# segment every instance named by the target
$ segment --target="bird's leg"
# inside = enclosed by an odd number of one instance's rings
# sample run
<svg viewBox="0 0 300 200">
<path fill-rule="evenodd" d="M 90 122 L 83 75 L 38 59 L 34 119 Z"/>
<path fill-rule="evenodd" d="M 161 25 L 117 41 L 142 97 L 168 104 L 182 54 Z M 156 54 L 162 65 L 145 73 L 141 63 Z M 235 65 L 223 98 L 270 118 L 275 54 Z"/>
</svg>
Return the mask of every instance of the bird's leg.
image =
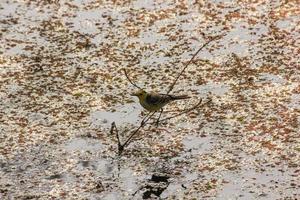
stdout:
<svg viewBox="0 0 300 200">
<path fill-rule="evenodd" d="M 159 117 L 157 118 L 156 125 L 158 128 L 160 118 L 162 114 L 163 110 L 163 108 L 161 108 L 160 111 Z"/>
</svg>

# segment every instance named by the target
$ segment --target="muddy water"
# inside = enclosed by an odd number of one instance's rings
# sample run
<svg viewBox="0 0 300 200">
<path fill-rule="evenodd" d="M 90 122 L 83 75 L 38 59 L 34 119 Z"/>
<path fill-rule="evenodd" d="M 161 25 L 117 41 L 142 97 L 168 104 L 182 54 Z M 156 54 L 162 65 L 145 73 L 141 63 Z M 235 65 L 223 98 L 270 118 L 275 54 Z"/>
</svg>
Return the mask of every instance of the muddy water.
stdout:
<svg viewBox="0 0 300 200">
<path fill-rule="evenodd" d="M 235 1 L 99 1 L 95 0 L 81 1 L 0 1 L 0 102 L 0 199 L 196 199 L 300 199 L 299 164 L 300 160 L 299 117 L 299 66 L 300 60 L 299 55 L 299 10 L 296 2 L 266 1 L 247 2 Z M 145 114 L 137 100 L 129 94 L 137 89 L 128 82 L 121 69 L 126 68 L 130 77 L 140 86 L 150 91 L 165 92 L 184 65 L 205 41 L 215 35 L 223 35 L 220 39 L 212 42 L 200 52 L 178 81 L 171 93 L 186 94 L 193 97 L 188 101 L 172 103 L 166 107 L 163 117 L 168 117 L 178 110 L 190 108 L 202 99 L 204 103 L 211 99 L 211 103 L 205 104 L 184 115 L 169 120 L 158 127 L 148 125 L 142 129 L 122 155 L 118 156 L 116 134 L 110 132 L 111 123 L 115 122 L 119 130 L 121 142 L 125 141 L 131 131 L 138 127 Z"/>
</svg>

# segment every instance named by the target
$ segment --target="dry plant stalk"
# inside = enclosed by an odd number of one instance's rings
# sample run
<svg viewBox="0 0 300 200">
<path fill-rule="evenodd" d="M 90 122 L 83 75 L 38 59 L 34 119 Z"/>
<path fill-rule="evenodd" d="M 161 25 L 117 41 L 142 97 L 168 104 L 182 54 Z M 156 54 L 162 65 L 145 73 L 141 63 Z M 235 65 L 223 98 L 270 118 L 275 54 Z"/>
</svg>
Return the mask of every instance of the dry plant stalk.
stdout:
<svg viewBox="0 0 300 200">
<path fill-rule="evenodd" d="M 193 60 L 199 52 L 211 42 L 215 40 L 220 38 L 222 36 L 218 36 L 214 37 L 209 40 L 201 46 L 198 50 L 192 57 L 189 61 L 181 71 L 175 79 L 173 83 L 171 85 L 168 91 L 167 90 L 167 94 L 168 94 L 173 90 L 176 83 L 180 77 L 186 69 L 192 62 Z"/>
<path fill-rule="evenodd" d="M 117 128 L 115 123 L 114 121 L 111 125 L 111 131 L 110 129 L 111 134 L 115 134 L 113 133 L 115 132 L 117 138 L 118 144 L 118 155 L 121 155 L 123 152 L 126 146 L 127 146 L 134 140 L 132 140 L 134 136 L 138 133 L 140 129 L 147 125 L 150 125 L 157 122 L 147 123 L 156 112 L 152 112 L 154 113 L 148 113 L 143 119 L 140 124 L 138 128 L 132 131 L 130 135 L 123 144 L 121 143 L 118 129 Z M 158 121 L 161 122 L 166 121 L 184 114 L 188 113 L 197 108 L 200 107 L 201 103 L 202 103 L 202 99 L 200 99 L 200 100 L 197 104 L 192 107 L 188 109 L 183 110 L 179 113 L 170 117 L 167 117 L 160 120 Z M 205 102 L 202 106 L 211 102 L 211 98 L 209 101 Z"/>
<path fill-rule="evenodd" d="M 156 112 L 156 111 L 152 113 L 150 111 L 142 120 L 138 128 L 132 131 L 130 135 L 125 141 L 123 144 L 121 143 L 118 129 L 117 128 L 115 122 L 112 123 L 110 132 L 113 134 L 115 131 L 118 143 L 118 155 L 120 156 L 123 152 L 126 146 L 127 146 L 131 143 L 133 138 L 139 131 L 141 129 L 146 125 L 149 124 L 149 125 L 155 123 L 147 123 Z M 173 83 L 171 84 L 167 93 L 168 95 L 173 89 L 177 82 L 180 77 L 184 72 L 188 66 L 192 63 L 193 60 L 199 52 L 211 42 L 217 39 L 220 39 L 223 35 L 219 36 L 213 37 L 212 38 L 201 46 L 184 67 L 175 79 Z M 166 121 L 179 116 L 187 113 L 199 107 L 200 107 L 201 103 L 202 103 L 202 99 L 200 99 L 200 100 L 197 104 L 192 107 L 188 109 L 183 110 L 179 113 L 170 117 L 167 117 L 162 119 L 157 122 L 161 122 Z M 128 81 L 135 87 L 139 89 L 143 89 L 142 88 L 132 81 L 128 75 L 126 69 L 123 69 L 125 75 Z M 210 102 L 211 102 L 211 98 L 210 100 L 203 104 L 202 105 L 202 106 Z"/>
<path fill-rule="evenodd" d="M 142 90 L 142 88 L 140 87 L 131 80 L 128 75 L 126 69 L 122 69 L 128 81 L 135 87 Z"/>
</svg>

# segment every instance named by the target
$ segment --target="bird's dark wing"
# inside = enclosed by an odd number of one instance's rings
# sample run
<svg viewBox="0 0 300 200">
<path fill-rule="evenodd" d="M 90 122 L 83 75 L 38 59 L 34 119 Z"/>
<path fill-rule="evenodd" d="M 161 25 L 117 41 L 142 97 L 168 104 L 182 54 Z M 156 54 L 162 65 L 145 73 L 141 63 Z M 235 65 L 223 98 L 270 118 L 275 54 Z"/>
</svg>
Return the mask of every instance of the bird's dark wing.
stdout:
<svg viewBox="0 0 300 200">
<path fill-rule="evenodd" d="M 146 102 L 149 104 L 154 105 L 156 105 L 160 103 L 160 97 L 157 95 L 148 94 L 146 98 Z"/>
<path fill-rule="evenodd" d="M 154 105 L 164 104 L 170 101 L 170 97 L 168 95 L 154 94 L 148 94 L 146 98 L 146 102 L 149 104 Z"/>
<path fill-rule="evenodd" d="M 179 96 L 167 94 L 160 94 L 158 95 L 163 96 L 167 99 L 169 100 L 167 101 L 173 100 L 177 100 L 191 98 L 189 96 L 185 95 L 179 95 Z"/>
</svg>

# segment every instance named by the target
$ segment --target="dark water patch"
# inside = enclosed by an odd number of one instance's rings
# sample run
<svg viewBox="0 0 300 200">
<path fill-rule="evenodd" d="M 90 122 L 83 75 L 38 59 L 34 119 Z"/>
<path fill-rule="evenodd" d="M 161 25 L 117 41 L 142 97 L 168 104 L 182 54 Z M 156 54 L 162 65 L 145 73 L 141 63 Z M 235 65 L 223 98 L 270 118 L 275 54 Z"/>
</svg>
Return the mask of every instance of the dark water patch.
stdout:
<svg viewBox="0 0 300 200">
<path fill-rule="evenodd" d="M 170 176 L 165 175 L 161 175 L 153 174 L 146 184 L 146 185 L 141 187 L 138 191 L 137 191 L 132 195 L 135 196 L 139 191 L 143 191 L 142 194 L 142 198 L 145 199 L 150 199 L 154 197 L 160 197 L 160 196 L 163 192 L 168 187 L 169 183 L 168 179 L 170 179 Z"/>
<path fill-rule="evenodd" d="M 156 183 L 163 182 L 168 182 L 168 180 L 170 177 L 169 176 L 157 175 L 152 175 L 151 179 L 149 180 Z"/>
</svg>

